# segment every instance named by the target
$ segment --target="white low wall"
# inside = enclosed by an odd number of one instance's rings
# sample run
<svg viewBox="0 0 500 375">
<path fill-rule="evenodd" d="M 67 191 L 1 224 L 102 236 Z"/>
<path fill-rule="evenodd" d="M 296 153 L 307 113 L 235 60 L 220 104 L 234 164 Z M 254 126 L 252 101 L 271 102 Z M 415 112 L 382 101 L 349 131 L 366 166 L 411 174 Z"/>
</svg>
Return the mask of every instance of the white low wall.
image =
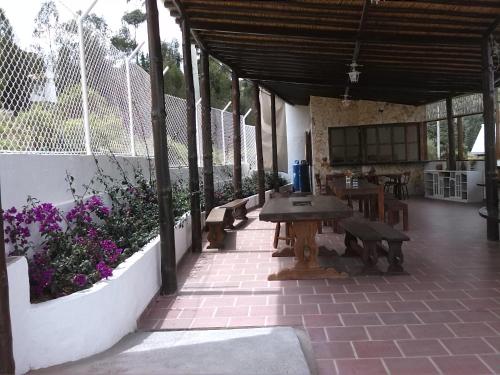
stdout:
<svg viewBox="0 0 500 375">
<path fill-rule="evenodd" d="M 27 263 L 25 257 L 9 257 L 7 266 L 9 281 L 10 307 L 12 323 L 14 354 L 16 365 L 16 373 L 22 374 L 32 369 L 42 368 L 80 359 L 103 351 L 111 347 L 127 334 L 136 330 L 138 319 L 161 286 L 159 236 L 141 250 L 134 254 L 118 266 L 108 280 L 101 280 L 89 289 L 53 300 L 36 304 L 30 304 L 28 272 Z M 175 230 L 176 258 L 178 263 L 191 246 L 191 216 L 186 214 L 183 221 Z M 255 208 L 258 204 L 258 195 L 250 196 L 247 208 Z M 266 200 L 269 199 L 270 191 L 266 191 Z M 204 221 L 202 214 L 202 226 Z"/>
</svg>

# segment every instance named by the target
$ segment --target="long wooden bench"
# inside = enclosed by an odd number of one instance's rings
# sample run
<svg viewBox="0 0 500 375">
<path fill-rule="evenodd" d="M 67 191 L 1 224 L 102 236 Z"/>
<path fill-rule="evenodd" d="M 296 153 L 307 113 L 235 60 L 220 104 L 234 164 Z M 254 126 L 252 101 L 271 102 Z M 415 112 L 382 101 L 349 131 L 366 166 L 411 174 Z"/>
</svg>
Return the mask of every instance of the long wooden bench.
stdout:
<svg viewBox="0 0 500 375">
<path fill-rule="evenodd" d="M 377 222 L 370 222 L 362 219 L 354 218 L 341 221 L 340 225 L 345 229 L 345 240 L 346 252 L 343 256 L 361 256 L 364 266 L 362 272 L 366 274 L 379 274 L 380 271 L 377 266 L 379 250 L 382 250 L 387 256 L 389 266 L 386 273 L 395 274 L 404 273 L 403 263 L 404 259 L 402 251 L 402 243 L 411 239 L 408 236 L 385 223 Z M 388 248 L 382 245 L 382 241 L 386 241 Z M 362 246 L 358 244 L 358 239 L 362 241 Z"/>
<path fill-rule="evenodd" d="M 247 212 L 246 205 L 249 199 L 237 199 L 220 206 L 220 208 L 225 208 L 229 213 L 226 219 L 226 228 L 234 229 L 234 220 L 248 220 L 247 216 Z"/>
<path fill-rule="evenodd" d="M 209 230 L 207 238 L 209 242 L 208 248 L 224 248 L 225 229 L 226 223 L 227 209 L 218 207 L 213 209 L 212 209 L 209 215 L 206 219 L 206 224 Z"/>
</svg>

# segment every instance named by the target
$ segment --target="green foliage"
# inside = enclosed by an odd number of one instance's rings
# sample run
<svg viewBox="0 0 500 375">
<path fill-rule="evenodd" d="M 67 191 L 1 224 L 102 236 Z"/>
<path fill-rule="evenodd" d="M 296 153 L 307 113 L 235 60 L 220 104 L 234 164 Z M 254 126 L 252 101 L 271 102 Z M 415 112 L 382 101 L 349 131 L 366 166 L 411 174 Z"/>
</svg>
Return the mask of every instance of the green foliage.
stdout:
<svg viewBox="0 0 500 375">
<path fill-rule="evenodd" d="M 137 44 L 135 40 L 131 38 L 130 32 L 126 25 L 122 25 L 120 29 L 117 34 L 116 34 L 111 38 L 111 42 L 114 47 L 123 52 L 130 53 L 136 48 Z"/>
</svg>

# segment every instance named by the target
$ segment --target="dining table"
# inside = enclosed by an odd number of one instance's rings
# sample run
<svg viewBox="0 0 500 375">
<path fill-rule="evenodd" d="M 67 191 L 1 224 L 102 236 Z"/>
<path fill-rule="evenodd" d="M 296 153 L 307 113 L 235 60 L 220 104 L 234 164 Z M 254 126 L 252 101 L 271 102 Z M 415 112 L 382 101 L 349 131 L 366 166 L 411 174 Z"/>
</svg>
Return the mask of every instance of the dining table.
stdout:
<svg viewBox="0 0 500 375">
<path fill-rule="evenodd" d="M 337 178 L 329 181 L 329 190 L 340 199 L 360 198 L 359 199 L 367 198 L 371 203 L 373 207 L 376 201 L 377 212 L 379 221 L 384 222 L 385 217 L 384 206 L 384 190 L 382 185 L 374 184 L 363 179 L 355 180 L 351 179 L 351 182 L 347 182 L 345 178 Z"/>
<path fill-rule="evenodd" d="M 259 220 L 276 223 L 284 222 L 289 224 L 293 238 L 293 254 L 287 254 L 295 256 L 295 264 L 290 268 L 286 268 L 268 276 L 268 280 L 289 280 L 335 278 L 347 277 L 346 273 L 337 271 L 334 267 L 321 267 L 318 261 L 319 248 L 316 239 L 316 235 L 318 231 L 318 223 L 329 220 L 347 218 L 352 216 L 353 212 L 352 208 L 335 196 L 317 195 L 298 197 L 280 197 L 272 198 L 265 203 L 259 214 Z"/>
</svg>

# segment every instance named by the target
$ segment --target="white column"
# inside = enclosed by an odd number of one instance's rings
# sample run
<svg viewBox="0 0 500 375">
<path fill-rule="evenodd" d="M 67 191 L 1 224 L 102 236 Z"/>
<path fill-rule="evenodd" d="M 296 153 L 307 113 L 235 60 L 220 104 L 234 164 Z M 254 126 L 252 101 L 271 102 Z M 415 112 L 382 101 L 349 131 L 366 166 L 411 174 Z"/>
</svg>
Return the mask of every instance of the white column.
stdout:
<svg viewBox="0 0 500 375">
<path fill-rule="evenodd" d="M 243 133 L 243 137 L 244 149 L 243 147 L 244 153 L 244 163 L 247 164 L 248 164 L 248 159 L 247 140 L 247 133 L 246 129 L 247 127 L 246 123 L 246 119 L 251 112 L 252 110 L 252 108 L 250 108 L 245 114 L 243 117 L 242 124 Z"/>
<path fill-rule="evenodd" d="M 221 123 L 222 143 L 223 161 L 223 165 L 226 165 L 226 151 L 225 140 L 224 121 L 224 113 L 228 108 L 231 104 L 231 102 L 230 100 L 222 110 L 221 113 Z"/>
</svg>

